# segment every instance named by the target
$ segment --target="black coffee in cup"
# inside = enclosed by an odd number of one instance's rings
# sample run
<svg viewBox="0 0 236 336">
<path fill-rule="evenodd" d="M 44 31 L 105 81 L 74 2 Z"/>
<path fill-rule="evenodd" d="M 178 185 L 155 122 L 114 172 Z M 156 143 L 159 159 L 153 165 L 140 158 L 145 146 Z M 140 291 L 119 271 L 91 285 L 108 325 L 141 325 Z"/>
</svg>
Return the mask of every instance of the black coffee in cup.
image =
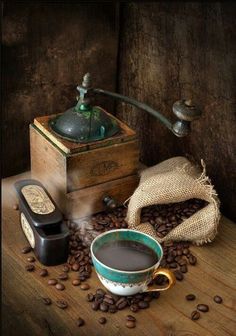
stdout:
<svg viewBox="0 0 236 336">
<path fill-rule="evenodd" d="M 125 271 L 137 271 L 146 269 L 153 266 L 158 262 L 158 258 L 156 253 L 152 249 L 145 245 L 139 242 L 128 240 L 118 240 L 116 241 L 111 241 L 104 244 L 98 249 L 95 255 L 97 259 L 105 265 L 114 269 Z"/>
</svg>

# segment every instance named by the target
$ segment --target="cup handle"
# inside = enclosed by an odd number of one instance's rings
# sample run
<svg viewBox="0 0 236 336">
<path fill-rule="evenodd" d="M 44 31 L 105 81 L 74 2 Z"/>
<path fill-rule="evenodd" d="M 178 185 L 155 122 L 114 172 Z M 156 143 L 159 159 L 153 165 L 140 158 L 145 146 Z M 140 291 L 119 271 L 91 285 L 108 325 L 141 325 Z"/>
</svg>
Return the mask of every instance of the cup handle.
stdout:
<svg viewBox="0 0 236 336">
<path fill-rule="evenodd" d="M 159 286 L 160 287 L 150 288 L 149 290 L 149 286 L 154 286 L 152 285 L 148 285 L 146 292 L 159 291 L 164 291 L 172 287 L 176 283 L 176 279 L 174 274 L 173 273 L 173 272 L 168 269 L 164 268 L 158 268 L 158 269 L 154 271 L 152 279 L 154 280 L 157 276 L 162 275 L 163 275 L 168 278 L 169 281 L 167 285 Z"/>
</svg>

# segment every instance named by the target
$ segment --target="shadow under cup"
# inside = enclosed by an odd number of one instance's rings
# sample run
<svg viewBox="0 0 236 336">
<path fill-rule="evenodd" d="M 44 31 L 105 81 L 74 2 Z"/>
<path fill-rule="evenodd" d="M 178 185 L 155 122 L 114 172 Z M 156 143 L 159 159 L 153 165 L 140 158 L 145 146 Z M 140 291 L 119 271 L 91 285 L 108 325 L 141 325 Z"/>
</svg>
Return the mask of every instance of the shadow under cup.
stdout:
<svg viewBox="0 0 236 336">
<path fill-rule="evenodd" d="M 161 245 L 154 239 L 148 235 L 141 232 L 127 229 L 121 229 L 117 230 L 112 230 L 104 233 L 95 238 L 91 246 L 91 251 L 92 259 L 97 275 L 104 286 L 113 293 L 119 295 L 132 295 L 140 292 L 147 291 L 148 284 L 153 278 L 155 272 L 166 275 L 171 283 L 168 287 L 158 289 L 162 290 L 170 288 L 174 282 L 175 279 L 165 273 L 172 273 L 163 269 L 163 273 L 156 271 L 159 265 L 163 255 L 163 251 Z M 106 243 L 115 242 L 120 241 L 132 241 L 140 243 L 148 247 L 154 251 L 158 258 L 158 261 L 150 267 L 139 271 L 124 271 L 112 268 L 104 264 L 96 258 L 96 252 Z"/>
</svg>

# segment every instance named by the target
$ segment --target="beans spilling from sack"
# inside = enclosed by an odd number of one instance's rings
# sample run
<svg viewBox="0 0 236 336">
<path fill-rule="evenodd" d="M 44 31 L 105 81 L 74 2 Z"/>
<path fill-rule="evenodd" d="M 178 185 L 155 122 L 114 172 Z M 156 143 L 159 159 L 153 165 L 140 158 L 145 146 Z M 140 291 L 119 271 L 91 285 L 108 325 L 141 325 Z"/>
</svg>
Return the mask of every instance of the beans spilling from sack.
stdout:
<svg viewBox="0 0 236 336">
<path fill-rule="evenodd" d="M 141 218 L 141 223 L 149 222 L 155 229 L 159 237 L 162 238 L 167 234 L 174 228 L 198 211 L 207 205 L 207 202 L 199 199 L 191 199 L 186 201 L 177 203 L 150 206 L 142 209 Z M 127 209 L 122 207 L 116 209 L 111 213 L 100 213 L 92 217 L 92 222 L 94 229 L 100 232 L 104 232 L 112 229 L 123 228 L 127 228 L 128 226 L 125 220 Z"/>
<path fill-rule="evenodd" d="M 156 231 L 158 237 L 162 238 L 168 234 L 172 229 L 176 227 L 195 213 L 206 206 L 208 203 L 203 200 L 197 199 L 191 199 L 186 201 L 177 203 L 170 204 L 156 205 L 144 208 L 141 214 L 141 222 L 148 222 L 153 225 Z"/>
</svg>

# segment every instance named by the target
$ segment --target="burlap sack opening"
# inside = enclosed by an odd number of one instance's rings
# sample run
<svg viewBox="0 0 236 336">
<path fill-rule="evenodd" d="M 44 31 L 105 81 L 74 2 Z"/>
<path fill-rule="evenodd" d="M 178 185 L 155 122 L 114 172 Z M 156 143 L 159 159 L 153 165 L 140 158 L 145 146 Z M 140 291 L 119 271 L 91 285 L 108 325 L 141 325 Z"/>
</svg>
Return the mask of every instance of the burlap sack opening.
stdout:
<svg viewBox="0 0 236 336">
<path fill-rule="evenodd" d="M 160 242 L 173 240 L 176 241 L 190 241 L 198 245 L 211 241 L 215 238 L 220 218 L 219 204 L 220 204 L 217 194 L 209 179 L 206 175 L 205 165 L 202 159 L 201 163 L 203 170 L 190 162 L 186 157 L 175 157 L 142 171 L 139 185 L 129 200 L 128 210 L 126 219 L 130 228 L 147 233 L 152 236 Z M 140 217 L 142 208 L 152 205 L 174 203 L 185 201 L 193 198 L 197 198 L 207 201 L 209 204 L 184 221 L 172 230 L 163 238 L 158 237 L 154 228 L 150 223 L 140 223 Z"/>
</svg>

